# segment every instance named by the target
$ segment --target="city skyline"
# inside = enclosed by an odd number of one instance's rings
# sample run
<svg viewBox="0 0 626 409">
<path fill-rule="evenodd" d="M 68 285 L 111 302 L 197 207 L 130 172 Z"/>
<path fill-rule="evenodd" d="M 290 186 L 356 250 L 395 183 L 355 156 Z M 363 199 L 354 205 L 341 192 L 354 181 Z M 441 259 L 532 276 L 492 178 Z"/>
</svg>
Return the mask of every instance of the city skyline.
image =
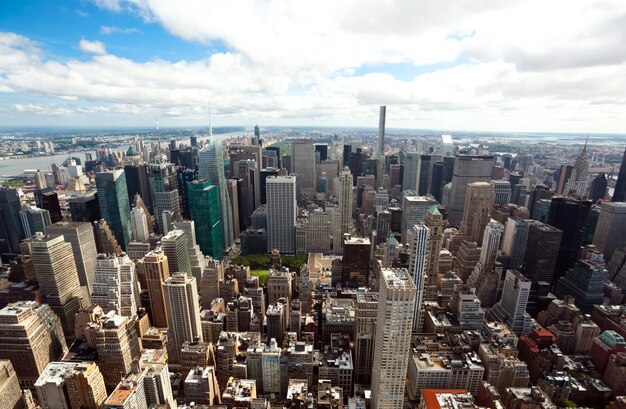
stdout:
<svg viewBox="0 0 626 409">
<path fill-rule="evenodd" d="M 491 131 L 624 132 L 624 58 L 613 50 L 619 49 L 625 5 L 618 2 L 550 3 L 527 1 L 504 5 L 490 2 L 437 5 L 426 2 L 395 2 L 382 5 L 319 3 L 313 6 L 272 1 L 266 4 L 251 2 L 236 6 L 189 1 L 183 6 L 157 1 L 96 0 L 92 2 L 76 1 L 61 5 L 45 2 L 6 2 L 0 5 L 0 57 L 9 63 L 0 65 L 0 119 L 4 125 L 150 126 L 157 115 L 172 126 L 207 124 L 209 100 L 219 125 L 266 123 L 278 125 L 375 126 L 377 106 L 388 105 L 387 128 L 465 129 Z"/>
</svg>

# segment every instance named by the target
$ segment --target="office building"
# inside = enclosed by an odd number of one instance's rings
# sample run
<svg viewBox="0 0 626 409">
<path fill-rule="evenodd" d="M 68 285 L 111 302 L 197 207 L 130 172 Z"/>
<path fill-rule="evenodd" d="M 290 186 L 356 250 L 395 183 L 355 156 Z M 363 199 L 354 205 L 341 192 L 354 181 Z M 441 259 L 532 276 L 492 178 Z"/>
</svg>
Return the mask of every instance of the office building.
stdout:
<svg viewBox="0 0 626 409">
<path fill-rule="evenodd" d="M 31 206 L 27 204 L 23 204 L 19 212 L 24 233 L 27 238 L 34 236 L 36 232 L 43 232 L 46 226 L 50 225 L 52 223 L 49 211 L 44 209 L 41 209 L 35 206 Z"/>
<path fill-rule="evenodd" d="M 0 407 L 10 409 L 20 409 L 23 407 L 24 403 L 22 392 L 18 378 L 13 366 L 10 360 L 0 360 Z"/>
<path fill-rule="evenodd" d="M 279 250 L 281 254 L 295 254 L 295 232 L 297 205 L 296 201 L 296 176 L 278 176 L 267 178 L 267 217 L 268 253 L 275 249 Z"/>
<path fill-rule="evenodd" d="M 490 182 L 494 160 L 494 156 L 490 155 L 457 155 L 454 165 L 451 185 L 447 202 L 444 193 L 444 204 L 448 210 L 448 220 L 452 226 L 460 226 L 463 216 L 467 186 L 469 183 L 478 182 Z"/>
<path fill-rule="evenodd" d="M 481 243 L 485 227 L 490 219 L 491 210 L 494 199 L 494 186 L 486 182 L 473 182 L 467 184 L 466 191 L 463 215 L 460 231 L 469 237 L 470 241 Z"/>
<path fill-rule="evenodd" d="M 40 406 L 45 409 L 62 408 L 102 408 L 107 397 L 106 389 L 103 376 L 95 362 L 88 362 L 78 363 L 74 362 L 51 362 L 46 367 L 34 385 L 36 390 Z"/>
<path fill-rule="evenodd" d="M 176 363 L 180 363 L 180 351 L 184 342 L 190 342 L 196 340 L 202 341 L 203 339 L 199 311 L 200 306 L 198 296 L 197 286 L 195 277 L 190 277 L 182 273 L 176 273 L 169 277 L 163 284 L 169 324 L 168 335 L 172 348 L 168 348 L 168 354 L 170 358 L 170 362 Z"/>
<path fill-rule="evenodd" d="M 424 289 L 424 301 L 437 301 L 437 280 L 439 269 L 439 260 L 443 239 L 443 217 L 436 206 L 432 206 L 428 210 L 424 220 L 424 224 L 429 230 L 429 237 L 427 253 L 426 278 Z"/>
<path fill-rule="evenodd" d="M 130 221 L 130 206 L 125 175 L 123 170 L 110 170 L 96 173 L 96 185 L 98 193 L 98 198 L 100 210 L 103 219 L 106 220 L 118 243 L 125 249 L 132 239 L 132 231 Z"/>
<path fill-rule="evenodd" d="M 476 294 L 483 307 L 490 307 L 495 304 L 502 271 L 502 266 L 496 265 L 496 259 L 499 248 L 503 230 L 503 226 L 499 223 L 493 220 L 486 225 L 479 260 L 473 271 L 467 280 L 467 285 L 472 288 L 476 288 Z"/>
<path fill-rule="evenodd" d="M 212 366 L 208 366 L 204 367 L 198 367 L 194 368 L 188 372 L 184 381 L 185 401 L 188 403 L 194 402 L 199 405 L 216 405 L 221 403 L 221 397 L 220 390 L 215 372 L 215 368 Z"/>
<path fill-rule="evenodd" d="M 419 191 L 419 187 L 421 164 L 421 156 L 420 152 L 407 152 L 406 157 L 404 163 L 404 168 L 402 178 L 402 191 L 408 191 L 406 190 L 417 192 Z"/>
<path fill-rule="evenodd" d="M 598 304 L 602 304 L 604 297 L 603 291 L 604 283 L 609 279 L 602 254 L 598 252 L 593 251 L 586 253 L 586 258 L 579 260 L 572 268 L 568 269 L 565 275 L 558 280 L 555 287 L 554 292 L 557 297 L 563 298 L 567 295 L 573 296 L 577 306 L 583 313 L 587 314 L 591 312 L 593 305 Z"/>
<path fill-rule="evenodd" d="M 602 172 L 597 175 L 593 180 L 590 185 L 589 192 L 589 198 L 592 202 L 594 204 L 598 202 L 598 200 L 603 199 L 607 196 L 608 181 L 606 177 L 606 174 Z"/>
<path fill-rule="evenodd" d="M 531 221 L 519 218 L 508 218 L 505 229 L 502 241 L 502 250 L 504 255 L 508 260 L 507 262 L 508 266 L 516 269 L 521 268 L 524 258 Z"/>
<path fill-rule="evenodd" d="M 519 336 L 527 335 L 531 328 L 531 317 L 526 311 L 529 296 L 532 282 L 517 270 L 511 269 L 507 271 L 503 287 L 502 296 L 499 302 L 493 308 L 489 310 L 488 319 L 499 322 L 505 322 L 514 333 Z"/>
<path fill-rule="evenodd" d="M 341 249 L 343 244 L 342 240 L 344 234 L 349 234 L 352 232 L 353 224 L 353 208 L 354 204 L 353 187 L 352 175 L 349 169 L 340 170 L 338 177 L 338 191 L 337 193 L 339 205 L 335 212 L 334 218 L 333 241 L 333 251 L 337 254 L 341 254 Z"/>
<path fill-rule="evenodd" d="M 547 186 L 543 185 L 537 185 L 529 192 L 529 196 L 528 207 L 529 213 L 534 219 L 535 206 L 539 200 L 546 199 L 551 199 L 554 194 Z"/>
<path fill-rule="evenodd" d="M 372 370 L 374 355 L 376 332 L 377 324 L 376 324 L 378 304 L 378 293 L 366 291 L 358 291 L 357 296 L 356 313 L 354 329 L 354 382 L 363 385 L 371 385 Z"/>
<path fill-rule="evenodd" d="M 626 202 L 603 202 L 601 208 L 600 216 L 597 223 L 593 237 L 593 243 L 604 256 L 604 260 L 610 260 L 615 250 L 626 245 Z"/>
<path fill-rule="evenodd" d="M 419 196 L 413 191 L 404 191 L 402 201 L 402 222 L 401 226 L 402 238 L 401 243 L 406 244 L 408 230 L 417 224 L 423 223 L 428 210 L 437 204 L 436 200 L 431 196 Z"/>
<path fill-rule="evenodd" d="M 46 189 L 34 192 L 35 201 L 36 205 L 42 209 L 49 211 L 52 224 L 63 220 L 58 195 L 53 188 L 46 188 Z"/>
<path fill-rule="evenodd" d="M 314 147 L 311 139 L 302 139 L 292 141 L 291 166 L 291 173 L 296 175 L 298 190 L 300 196 L 298 198 L 303 200 L 305 199 L 312 200 L 315 196 L 316 189 L 315 154 Z"/>
<path fill-rule="evenodd" d="M 124 166 L 124 172 L 126 176 L 127 190 L 128 191 L 129 203 L 133 202 L 136 195 L 138 195 L 142 198 L 149 213 L 152 211 L 152 204 L 150 188 L 148 180 L 148 175 L 147 164 L 143 163 L 136 164 L 129 164 Z"/>
<path fill-rule="evenodd" d="M 0 209 L 1 213 L 0 222 L 0 254 L 20 254 L 20 249 L 19 244 L 25 237 L 19 212 L 21 206 L 19 196 L 16 189 L 10 188 L 0 188 Z"/>
<path fill-rule="evenodd" d="M 83 222 L 59 222 L 45 227 L 45 234 L 55 237 L 62 235 L 65 242 L 70 243 L 74 257 L 78 274 L 79 281 L 84 293 L 90 294 L 92 289 L 92 284 L 94 280 L 94 274 L 97 254 L 94 233 L 91 223 Z"/>
<path fill-rule="evenodd" d="M 221 219 L 223 232 L 224 248 L 229 249 L 233 244 L 235 240 L 233 226 L 233 211 L 227 189 L 223 163 L 224 159 L 221 141 L 214 140 L 206 144 L 199 153 L 199 164 L 198 179 L 205 180 L 218 187 L 220 206 L 222 214 Z"/>
<path fill-rule="evenodd" d="M 154 163 L 148 164 L 148 174 L 151 197 L 156 224 L 158 232 L 162 234 L 166 234 L 167 228 L 163 223 L 163 219 L 162 215 L 164 211 L 169 211 L 173 214 L 180 213 L 180 207 L 178 185 L 178 174 L 177 176 L 175 165 L 170 163 L 166 163 L 167 159 L 165 157 L 157 156 Z"/>
<path fill-rule="evenodd" d="M 401 408 L 403 404 L 407 369 L 410 353 L 412 322 L 416 300 L 416 287 L 407 269 L 383 269 L 381 272 L 379 290 L 379 300 L 372 379 L 372 396 L 371 400 L 373 409 L 388 408 Z"/>
<path fill-rule="evenodd" d="M 176 272 L 182 272 L 191 275 L 191 266 L 189 257 L 187 236 L 183 230 L 174 229 L 161 238 L 161 247 L 167 258 L 169 270 L 172 274 Z"/>
<path fill-rule="evenodd" d="M 190 205 L 190 218 L 195 222 L 196 232 L 196 239 L 203 254 L 219 259 L 223 258 L 224 240 L 220 208 L 219 191 L 218 186 L 212 185 L 207 181 L 194 181 L 187 186 Z"/>
<path fill-rule="evenodd" d="M 485 315 L 485 311 L 481 306 L 480 300 L 476 297 L 475 290 L 461 283 L 454 285 L 452 295 L 450 299 L 450 308 L 459 323 L 461 330 L 478 330 L 482 328 Z"/>
<path fill-rule="evenodd" d="M 150 233 L 148 228 L 147 215 L 143 207 L 134 207 L 131 212 L 131 224 L 132 236 L 134 241 L 145 242 L 147 241 Z"/>
<path fill-rule="evenodd" d="M 104 219 L 101 219 L 93 223 L 93 228 L 96 246 L 97 253 L 114 254 L 122 254 L 122 249 L 117 240 L 115 236 Z"/>
<path fill-rule="evenodd" d="M 548 224 L 557 228 L 563 231 L 562 238 L 559 249 L 555 274 L 558 277 L 562 276 L 567 270 L 575 264 L 578 259 L 589 212 L 591 207 L 591 202 L 586 200 L 582 200 L 566 197 L 554 197 L 551 202 Z"/>
<path fill-rule="evenodd" d="M 625 149 L 619 172 L 612 199 L 610 200 L 613 202 L 626 202 L 626 151 Z"/>
<path fill-rule="evenodd" d="M 422 332 L 424 320 L 423 314 L 424 292 L 425 282 L 427 278 L 427 274 L 429 259 L 430 237 L 430 231 L 428 227 L 423 224 L 418 224 L 409 229 L 407 242 L 410 256 L 409 265 L 409 270 L 416 288 L 415 307 L 412 323 L 412 328 L 413 332 L 420 333 Z"/>
<path fill-rule="evenodd" d="M 59 360 L 68 350 L 63 333 L 61 322 L 48 305 L 30 301 L 21 301 L 10 305 L 0 310 L 0 359 L 6 359 L 17 363 L 14 368 L 22 388 L 29 388 L 33 386 L 41 373 L 49 362 Z"/>
<path fill-rule="evenodd" d="M 369 286 L 369 272 L 370 262 L 371 244 L 370 240 L 366 238 L 362 238 L 346 236 L 343 247 L 343 262 L 342 281 L 344 286 L 351 287 L 355 287 Z"/>
<path fill-rule="evenodd" d="M 162 249 L 158 248 L 149 252 L 140 262 L 140 269 L 146 280 L 150 303 L 151 323 L 158 328 L 168 328 L 167 313 L 163 284 L 170 274 L 169 270 L 167 257 Z"/>
<path fill-rule="evenodd" d="M 552 226 L 539 222 L 533 222 L 529 224 L 528 235 L 522 265 L 524 273 L 534 282 L 541 282 L 553 283 L 554 275 L 554 271 L 556 264 L 562 235 L 563 231 Z"/>
<path fill-rule="evenodd" d="M 565 186 L 563 193 L 568 194 L 574 192 L 581 197 L 587 197 L 589 190 L 589 169 L 587 153 L 587 141 L 585 144 L 573 167 L 571 174 Z"/>
<path fill-rule="evenodd" d="M 511 183 L 507 180 L 501 179 L 499 180 L 491 180 L 490 183 L 494 189 L 494 196 L 493 205 L 505 205 L 511 202 Z"/>
<path fill-rule="evenodd" d="M 40 234 L 33 239 L 31 255 L 40 289 L 46 294 L 46 301 L 61 320 L 65 334 L 71 339 L 74 334 L 74 316 L 81 307 L 82 295 L 79 278 L 71 244 L 64 241 L 63 236 L 51 237 Z"/>
<path fill-rule="evenodd" d="M 113 310 L 121 315 L 132 319 L 136 316 L 138 308 L 141 304 L 139 283 L 136 277 L 135 265 L 128 255 L 118 256 L 114 254 L 99 254 L 97 258 L 91 302 L 102 307 L 104 311 L 109 311 Z"/>
<path fill-rule="evenodd" d="M 91 223 L 100 219 L 101 217 L 97 196 L 97 192 L 91 191 L 93 192 L 76 197 L 69 198 L 68 203 L 72 222 L 84 222 Z"/>
</svg>

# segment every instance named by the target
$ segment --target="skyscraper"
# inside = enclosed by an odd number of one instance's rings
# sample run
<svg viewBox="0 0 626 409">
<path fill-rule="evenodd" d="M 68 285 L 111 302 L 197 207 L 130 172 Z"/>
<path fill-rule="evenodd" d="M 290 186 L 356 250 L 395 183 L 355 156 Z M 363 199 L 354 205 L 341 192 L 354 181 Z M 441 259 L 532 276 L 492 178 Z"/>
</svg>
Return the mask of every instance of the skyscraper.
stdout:
<svg viewBox="0 0 626 409">
<path fill-rule="evenodd" d="M 515 218 L 508 218 L 505 228 L 502 245 L 502 250 L 504 254 L 508 259 L 508 266 L 515 268 L 521 268 L 527 243 L 530 221 L 525 219 Z"/>
<path fill-rule="evenodd" d="M 424 293 L 424 301 L 437 301 L 437 281 L 439 269 L 439 257 L 441 250 L 443 238 L 443 218 L 438 209 L 434 204 L 428 211 L 425 218 L 424 223 L 429 229 L 429 237 L 427 253 L 426 279 Z"/>
<path fill-rule="evenodd" d="M 46 367 L 34 385 L 38 396 L 40 405 L 44 408 L 98 408 L 103 407 L 107 395 L 103 377 L 96 363 L 92 362 L 79 363 L 75 362 L 51 362 Z"/>
<path fill-rule="evenodd" d="M 64 241 L 63 236 L 45 236 L 41 233 L 33 239 L 31 254 L 38 282 L 41 289 L 46 295 L 47 302 L 55 313 L 60 317 L 65 335 L 72 340 L 74 334 L 74 319 L 75 315 L 81 307 L 82 296 L 76 264 L 71 244 Z"/>
<path fill-rule="evenodd" d="M 158 328 L 168 328 L 167 311 L 163 287 L 163 283 L 169 276 L 169 269 L 166 254 L 159 248 L 149 252 L 141 261 L 141 270 L 146 280 L 150 303 L 151 321 L 154 326 Z"/>
<path fill-rule="evenodd" d="M 501 179 L 499 180 L 491 180 L 490 184 L 491 183 L 494 188 L 494 204 L 499 205 L 505 205 L 511 202 L 511 183 L 507 180 Z"/>
<path fill-rule="evenodd" d="M 138 307 L 140 306 L 140 290 L 136 276 L 134 262 L 126 255 L 122 256 L 118 256 L 114 254 L 99 254 L 96 265 L 95 280 L 93 286 L 93 292 L 91 298 L 92 303 L 100 306 L 107 312 L 113 310 L 121 315 L 132 319 L 136 316 Z"/>
<path fill-rule="evenodd" d="M 23 204 L 20 210 L 20 216 L 22 223 L 22 227 L 27 238 L 34 236 L 36 232 L 43 232 L 45 227 L 51 224 L 51 220 L 49 210 L 41 209 L 35 206 L 31 206 L 27 204 Z"/>
<path fill-rule="evenodd" d="M 500 300 L 493 308 L 489 310 L 488 319 L 506 323 L 516 335 L 520 336 L 527 335 L 531 328 L 531 317 L 526 311 L 529 296 L 532 282 L 518 271 L 512 269 L 507 271 L 503 287 L 502 296 Z"/>
<path fill-rule="evenodd" d="M 340 255 L 343 244 L 342 239 L 344 234 L 351 233 L 353 223 L 352 220 L 352 212 L 354 204 L 352 176 L 349 170 L 346 168 L 338 173 L 338 195 L 339 205 L 335 213 L 335 223 L 333 231 L 333 251 Z"/>
<path fill-rule="evenodd" d="M 54 237 L 62 235 L 66 243 L 70 243 L 74 257 L 78 274 L 80 285 L 83 289 L 87 296 L 91 293 L 97 256 L 96 245 L 93 229 L 90 223 L 66 222 L 59 222 L 45 227 L 45 233 Z"/>
<path fill-rule="evenodd" d="M 172 363 L 180 363 L 180 350 L 183 343 L 187 341 L 203 340 L 199 312 L 200 306 L 198 296 L 198 291 L 195 277 L 189 277 L 187 274 L 177 273 L 168 278 L 163 285 L 167 309 L 169 326 L 168 331 L 168 335 L 173 347 L 167 351 Z"/>
<path fill-rule="evenodd" d="M 178 177 L 176 171 L 175 165 L 166 162 L 166 158 L 157 156 L 155 162 L 148 165 L 149 184 L 157 229 L 161 234 L 165 234 L 166 228 L 163 223 L 163 219 L 162 215 L 164 211 L 169 211 L 173 214 L 180 213 L 180 208 L 178 186 Z"/>
<path fill-rule="evenodd" d="M 219 190 L 218 186 L 212 185 L 207 181 L 195 181 L 187 185 L 190 208 L 190 217 L 195 222 L 196 236 L 197 241 L 203 253 L 217 259 L 222 259 L 224 247 L 224 240 L 221 216 L 222 214 L 220 205 Z"/>
<path fill-rule="evenodd" d="M 417 192 L 419 189 L 420 174 L 421 164 L 421 152 L 407 152 L 406 157 L 404 163 L 404 169 L 402 177 L 402 190 L 405 191 L 409 190 Z"/>
<path fill-rule="evenodd" d="M 147 216 L 143 207 L 134 207 L 131 212 L 131 227 L 133 238 L 133 240 L 143 242 L 147 241 L 149 236 L 149 231 L 148 229 Z"/>
<path fill-rule="evenodd" d="M 408 230 L 415 225 L 423 222 L 428 211 L 428 210 L 437 205 L 436 200 L 431 196 L 419 196 L 413 191 L 404 191 L 402 197 L 401 233 L 402 237 L 402 244 L 406 243 Z"/>
<path fill-rule="evenodd" d="M 427 280 L 427 274 L 429 258 L 429 228 L 423 224 L 414 225 L 408 230 L 407 237 L 407 242 L 410 254 L 409 271 L 412 277 L 416 290 L 415 308 L 412 321 L 412 331 L 418 333 L 422 332 L 423 326 L 423 309 L 425 280 Z"/>
<path fill-rule="evenodd" d="M 612 199 L 613 202 L 622 202 L 626 201 L 626 149 L 623 156 L 621 165 L 614 191 Z"/>
<path fill-rule="evenodd" d="M 457 155 L 455 160 L 449 197 L 447 201 L 444 193 L 444 204 L 448 210 L 448 220 L 452 226 L 460 226 L 463 215 L 467 184 L 474 182 L 489 182 L 491 179 L 492 170 L 494 163 L 494 156 L 490 155 Z"/>
<path fill-rule="evenodd" d="M 189 260 L 188 245 L 188 241 L 184 231 L 179 229 L 175 229 L 168 232 L 167 235 L 163 236 L 161 240 L 161 247 L 167 257 L 169 270 L 172 274 L 179 272 L 186 273 L 187 275 L 191 275 L 191 265 Z"/>
<path fill-rule="evenodd" d="M 604 202 L 601 207 L 601 211 L 593 238 L 593 244 L 597 246 L 598 250 L 604 254 L 605 260 L 610 260 L 615 250 L 620 247 L 626 245 L 626 202 Z"/>
<path fill-rule="evenodd" d="M 526 249 L 524 253 L 523 266 L 523 272 L 534 282 L 542 281 L 551 284 L 553 283 L 554 271 L 556 264 L 562 235 L 563 231 L 552 226 L 536 221 L 529 225 Z"/>
<path fill-rule="evenodd" d="M 0 188 L 0 254 L 12 253 L 16 254 L 20 253 L 20 249 L 19 244 L 25 237 L 19 213 L 20 211 L 20 200 L 16 189 L 10 188 Z"/>
<path fill-rule="evenodd" d="M 267 222 L 268 244 L 268 252 L 277 249 L 282 253 L 289 254 L 295 254 L 295 230 L 297 206 L 296 203 L 296 176 L 277 176 L 267 178 Z"/>
<path fill-rule="evenodd" d="M 296 175 L 298 189 L 301 196 L 297 199 L 303 199 L 305 198 L 311 200 L 315 197 L 316 187 L 315 179 L 316 174 L 315 169 L 315 153 L 311 138 L 292 141 L 292 173 Z"/>
<path fill-rule="evenodd" d="M 102 216 L 107 222 L 111 230 L 115 236 L 119 244 L 125 249 L 132 239 L 132 231 L 130 223 L 130 207 L 125 174 L 123 170 L 114 170 L 99 172 L 96 175 L 96 185 L 98 193 L 98 199 Z"/>
<path fill-rule="evenodd" d="M 587 141 L 585 144 L 573 167 L 572 173 L 566 185 L 563 193 L 567 194 L 570 192 L 576 192 L 581 197 L 587 197 L 589 190 L 589 176 L 588 172 L 589 168 L 587 154 Z"/>
<path fill-rule="evenodd" d="M 403 403 L 407 370 L 410 351 L 412 323 L 416 300 L 416 287 L 407 269 L 382 269 L 380 278 L 378 310 L 372 380 L 372 409 L 395 408 L 402 408 Z"/>
<path fill-rule="evenodd" d="M 377 154 L 377 158 L 381 164 L 383 161 L 384 152 L 384 148 L 385 140 L 384 142 L 385 134 L 386 110 L 386 106 L 380 106 L 379 119 L 378 141 Z"/>
<path fill-rule="evenodd" d="M 148 211 L 152 211 L 152 206 L 151 195 L 149 186 L 147 166 L 144 162 L 140 164 L 132 164 L 124 166 L 124 172 L 126 176 L 127 188 L 130 203 L 134 202 L 135 195 L 139 194 L 142 197 Z"/>
<path fill-rule="evenodd" d="M 588 215 L 591 207 L 591 202 L 586 200 L 582 200 L 566 197 L 554 197 L 551 203 L 548 224 L 562 230 L 563 234 L 558 255 L 556 269 L 556 276 L 559 277 L 566 271 L 576 263 L 582 243 L 583 237 Z"/>
<path fill-rule="evenodd" d="M 462 223 L 460 228 L 461 232 L 469 236 L 470 240 L 478 243 L 482 242 L 482 238 L 485 227 L 490 219 L 491 210 L 494 199 L 494 186 L 486 182 L 475 182 L 467 184 L 465 198 Z"/>
<path fill-rule="evenodd" d="M 233 212 L 230 200 L 228 194 L 224 172 L 224 161 L 222 143 L 218 141 L 212 141 L 205 145 L 199 153 L 199 180 L 208 180 L 213 185 L 218 187 L 219 198 L 222 215 L 221 220 L 223 232 L 224 248 L 228 249 L 233 245 L 234 241 L 233 221 L 232 216 Z"/>
</svg>

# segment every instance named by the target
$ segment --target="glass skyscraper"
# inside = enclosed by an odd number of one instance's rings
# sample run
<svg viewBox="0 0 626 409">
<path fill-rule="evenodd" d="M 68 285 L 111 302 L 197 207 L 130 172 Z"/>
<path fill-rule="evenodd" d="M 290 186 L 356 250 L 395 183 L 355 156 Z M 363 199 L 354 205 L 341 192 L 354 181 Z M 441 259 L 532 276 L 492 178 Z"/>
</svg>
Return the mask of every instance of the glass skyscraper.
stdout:
<svg viewBox="0 0 626 409">
<path fill-rule="evenodd" d="M 207 181 L 194 181 L 187 184 L 188 197 L 190 212 L 190 217 L 195 223 L 196 239 L 201 250 L 205 255 L 209 255 L 216 259 L 223 259 L 224 239 L 221 218 L 222 214 L 218 187 Z"/>
<path fill-rule="evenodd" d="M 125 249 L 132 239 L 132 232 L 130 218 L 130 207 L 124 170 L 118 169 L 116 170 L 104 171 L 96 174 L 96 184 L 100 209 L 102 217 L 106 220 L 117 241 Z"/>
</svg>

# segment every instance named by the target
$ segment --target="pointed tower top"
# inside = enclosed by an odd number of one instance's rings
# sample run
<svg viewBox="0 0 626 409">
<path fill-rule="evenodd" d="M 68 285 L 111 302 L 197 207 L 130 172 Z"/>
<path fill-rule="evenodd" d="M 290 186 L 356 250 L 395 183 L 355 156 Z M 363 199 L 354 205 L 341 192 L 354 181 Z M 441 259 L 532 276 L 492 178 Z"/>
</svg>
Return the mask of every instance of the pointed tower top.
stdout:
<svg viewBox="0 0 626 409">
<path fill-rule="evenodd" d="M 587 133 L 587 134 L 583 150 L 584 151 L 586 152 L 588 142 L 589 138 L 589 133 Z"/>
</svg>

